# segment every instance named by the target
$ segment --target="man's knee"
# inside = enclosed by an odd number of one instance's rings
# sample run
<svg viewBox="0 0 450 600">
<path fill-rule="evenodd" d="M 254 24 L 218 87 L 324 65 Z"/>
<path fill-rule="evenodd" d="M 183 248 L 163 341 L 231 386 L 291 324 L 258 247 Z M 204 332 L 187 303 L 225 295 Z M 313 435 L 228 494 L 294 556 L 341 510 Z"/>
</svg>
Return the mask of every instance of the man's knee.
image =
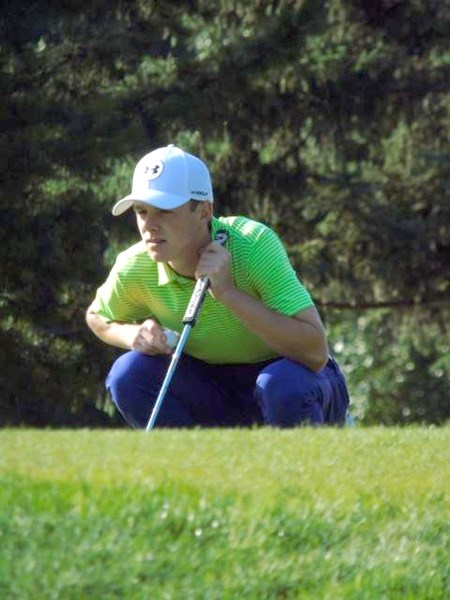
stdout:
<svg viewBox="0 0 450 600">
<path fill-rule="evenodd" d="M 166 373 L 170 358 L 165 356 L 150 356 L 137 352 L 132 351 L 124 354 L 117 359 L 113 365 L 106 381 L 106 386 L 111 395 L 113 402 L 126 421 L 135 428 L 142 428 L 146 426 Z M 163 404 L 158 415 L 156 427 L 189 427 L 195 425 L 189 409 L 183 401 L 182 395 L 173 392 L 177 386 L 175 381 L 170 390 L 165 396 Z M 178 375 L 182 375 L 183 364 L 180 364 Z M 180 377 L 181 381 L 190 377 Z"/>
<path fill-rule="evenodd" d="M 262 411 L 265 423 L 280 427 L 292 427 L 302 424 L 323 424 L 324 418 L 320 399 L 322 388 L 324 384 L 319 375 L 311 371 L 302 365 L 284 359 L 272 363 L 259 374 L 256 384 L 257 397 Z"/>
<path fill-rule="evenodd" d="M 114 363 L 106 379 L 106 387 L 111 396 L 112 400 L 123 417 L 134 427 L 141 427 L 145 424 L 151 404 L 151 400 L 157 390 L 165 368 L 165 359 L 161 357 L 151 357 L 135 351 L 130 351 L 120 356 Z"/>
<path fill-rule="evenodd" d="M 128 393 L 132 388 L 144 386 L 148 389 L 151 385 L 153 380 L 158 377 L 160 373 L 164 371 L 165 361 L 159 357 L 151 357 L 141 353 L 133 351 L 129 351 L 120 356 L 114 363 L 106 379 L 106 387 L 112 394 L 116 394 Z"/>
</svg>

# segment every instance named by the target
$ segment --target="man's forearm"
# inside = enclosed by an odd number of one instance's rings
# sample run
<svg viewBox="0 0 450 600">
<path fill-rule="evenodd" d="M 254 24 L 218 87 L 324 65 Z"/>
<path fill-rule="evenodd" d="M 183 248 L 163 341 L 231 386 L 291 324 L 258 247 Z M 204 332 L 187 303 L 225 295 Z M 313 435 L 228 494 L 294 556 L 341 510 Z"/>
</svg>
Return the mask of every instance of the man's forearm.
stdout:
<svg viewBox="0 0 450 600">
<path fill-rule="evenodd" d="M 124 349 L 130 349 L 140 325 L 114 322 L 109 322 L 97 314 L 89 311 L 86 316 L 86 321 L 89 327 L 97 337 L 107 344 Z"/>
<path fill-rule="evenodd" d="M 328 357 L 328 348 L 325 333 L 319 317 L 314 309 L 307 309 L 294 318 L 280 314 L 267 307 L 257 299 L 236 288 L 233 288 L 220 297 L 219 301 L 232 311 L 247 327 L 251 331 L 265 341 L 271 348 L 282 356 L 300 362 L 314 371 L 318 371 L 326 364 Z"/>
</svg>

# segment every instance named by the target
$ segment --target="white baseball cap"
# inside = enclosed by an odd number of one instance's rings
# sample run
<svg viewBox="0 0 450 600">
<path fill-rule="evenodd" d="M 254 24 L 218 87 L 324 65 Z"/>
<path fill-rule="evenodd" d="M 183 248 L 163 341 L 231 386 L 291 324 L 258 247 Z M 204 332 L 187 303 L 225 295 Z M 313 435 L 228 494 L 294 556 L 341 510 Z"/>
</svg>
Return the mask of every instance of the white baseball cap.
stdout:
<svg viewBox="0 0 450 600">
<path fill-rule="evenodd" d="M 186 152 L 172 144 L 165 147 L 159 148 L 146 155 L 137 163 L 134 173 L 131 193 L 117 202 L 111 212 L 116 216 L 122 214 L 137 201 L 145 203 L 157 208 L 170 210 L 179 207 L 191 199 L 213 203 L 213 191 L 209 172 L 205 164 L 198 158 Z"/>
</svg>

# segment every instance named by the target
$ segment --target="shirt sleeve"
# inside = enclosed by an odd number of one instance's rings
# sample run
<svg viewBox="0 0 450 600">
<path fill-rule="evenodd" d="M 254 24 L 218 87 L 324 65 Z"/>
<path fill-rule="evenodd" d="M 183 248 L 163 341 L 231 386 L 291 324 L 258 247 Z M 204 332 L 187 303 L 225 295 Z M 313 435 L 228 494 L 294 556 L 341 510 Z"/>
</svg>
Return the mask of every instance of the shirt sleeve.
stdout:
<svg viewBox="0 0 450 600">
<path fill-rule="evenodd" d="M 106 281 L 102 286 L 98 288 L 92 307 L 94 311 L 108 321 L 131 322 L 141 321 L 143 317 L 139 306 L 133 300 L 133 294 L 130 286 L 125 285 L 125 278 L 121 270 L 120 260 L 118 259 L 111 270 Z M 152 316 L 146 308 L 146 318 Z"/>
<path fill-rule="evenodd" d="M 254 244 L 249 260 L 250 276 L 251 283 L 263 303 L 270 308 L 282 314 L 292 316 L 305 309 L 315 305 L 308 291 L 297 277 L 284 247 L 276 233 L 266 226 Z"/>
</svg>

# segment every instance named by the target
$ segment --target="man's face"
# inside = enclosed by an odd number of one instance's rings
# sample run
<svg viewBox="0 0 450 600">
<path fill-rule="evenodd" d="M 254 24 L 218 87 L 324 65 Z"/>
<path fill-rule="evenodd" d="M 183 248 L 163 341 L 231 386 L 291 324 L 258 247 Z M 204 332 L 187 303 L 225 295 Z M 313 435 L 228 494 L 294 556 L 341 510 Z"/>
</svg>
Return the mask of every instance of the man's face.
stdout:
<svg viewBox="0 0 450 600">
<path fill-rule="evenodd" d="M 193 209 L 190 202 L 171 210 L 164 210 L 139 202 L 135 202 L 133 207 L 136 215 L 137 223 L 141 237 L 145 243 L 150 257 L 157 262 L 165 262 L 171 264 L 184 263 L 196 257 L 199 250 L 205 242 L 205 235 L 208 231 L 208 225 L 211 215 L 211 206 L 209 202 L 200 203 Z"/>
</svg>

